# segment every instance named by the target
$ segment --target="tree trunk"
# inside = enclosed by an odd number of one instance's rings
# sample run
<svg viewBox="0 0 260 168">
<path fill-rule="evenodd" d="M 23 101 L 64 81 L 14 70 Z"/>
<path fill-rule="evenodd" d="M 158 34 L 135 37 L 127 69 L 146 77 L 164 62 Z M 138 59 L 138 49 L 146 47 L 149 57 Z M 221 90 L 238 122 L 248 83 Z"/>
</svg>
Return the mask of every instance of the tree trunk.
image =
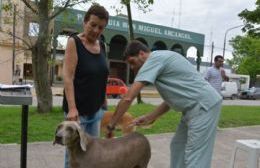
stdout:
<svg viewBox="0 0 260 168">
<path fill-rule="evenodd" d="M 32 56 L 32 62 L 34 83 L 37 99 L 37 106 L 38 112 L 42 113 L 46 113 L 51 111 L 52 107 L 52 93 L 48 76 L 48 59 L 46 58 L 46 54 L 39 51 L 43 51 L 45 49 L 41 49 L 42 46 L 36 44 L 33 49 Z"/>
<path fill-rule="evenodd" d="M 37 106 L 38 112 L 42 113 L 46 113 L 51 111 L 52 109 L 52 92 L 49 77 L 49 71 L 48 73 L 49 66 L 48 61 L 50 57 L 50 45 L 51 41 L 49 29 L 50 21 L 48 17 L 49 10 L 48 1 L 40 1 L 39 4 L 39 32 L 37 40 L 32 50 L 32 58 L 33 72 L 34 82 L 37 98 L 38 103 Z"/>
<path fill-rule="evenodd" d="M 129 36 L 131 41 L 134 40 L 134 36 L 133 25 L 131 11 L 130 0 L 129 3 L 125 2 L 125 4 L 127 8 L 128 17 L 129 31 Z M 141 96 L 141 95 L 140 91 L 137 96 L 137 102 L 138 104 L 143 103 Z M 136 77 L 136 74 L 135 75 Z"/>
</svg>

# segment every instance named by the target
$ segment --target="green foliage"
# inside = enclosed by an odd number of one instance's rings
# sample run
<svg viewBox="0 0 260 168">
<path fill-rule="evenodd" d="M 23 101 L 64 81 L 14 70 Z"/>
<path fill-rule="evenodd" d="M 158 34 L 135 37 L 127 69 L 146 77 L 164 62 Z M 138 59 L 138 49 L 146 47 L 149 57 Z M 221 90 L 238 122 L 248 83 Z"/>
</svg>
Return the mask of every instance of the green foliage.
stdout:
<svg viewBox="0 0 260 168">
<path fill-rule="evenodd" d="M 248 56 L 256 56 L 260 54 L 260 38 L 258 38 L 247 36 L 238 36 L 231 40 L 231 44 L 235 50 L 234 53 L 234 54 L 239 55 L 243 56 L 241 57 Z"/>
<path fill-rule="evenodd" d="M 144 11 L 145 12 L 147 11 L 144 9 L 148 9 L 149 5 L 152 4 L 153 4 L 153 0 L 133 0 L 134 3 L 137 4 L 139 9 Z"/>
<path fill-rule="evenodd" d="M 49 112 L 52 108 L 52 100 L 51 98 L 52 94 L 50 81 L 53 80 L 48 80 L 49 76 L 47 72 L 48 72 L 48 66 L 50 55 L 50 47 L 52 36 L 51 27 L 53 19 L 61 14 L 67 8 L 73 7 L 73 6 L 91 1 L 92 0 L 51 0 L 47 1 L 43 0 L 39 1 L 34 1 L 22 0 L 21 2 L 25 5 L 25 9 L 31 12 L 31 19 L 39 24 L 39 32 L 37 38 L 34 43 L 26 43 L 28 40 L 24 40 L 24 41 L 28 49 L 31 50 L 32 54 L 33 73 L 33 77 L 35 84 L 39 87 L 36 87 L 37 99 L 39 100 L 37 105 L 40 113 L 45 113 Z M 58 11 L 52 9 L 56 9 L 56 7 L 60 7 Z M 45 85 L 40 84 L 45 82 Z"/>
<path fill-rule="evenodd" d="M 240 74 L 249 74 L 252 82 L 254 83 L 256 80 L 256 75 L 260 74 L 260 61 L 258 57 L 258 59 L 255 57 L 245 57 L 239 66 L 237 72 Z"/>
<path fill-rule="evenodd" d="M 260 26 L 259 28 L 260 20 L 260 0 L 257 0 L 255 4 L 256 4 L 256 9 L 251 11 L 250 11 L 246 9 L 242 11 L 239 15 L 239 16 L 246 24 L 244 28 L 244 31 L 247 31 L 249 35 L 256 37 L 256 36 L 260 37 Z"/>
<path fill-rule="evenodd" d="M 46 114 L 40 114 L 36 111 L 36 107 L 30 107 L 29 115 L 28 128 L 28 142 L 43 141 L 52 141 L 54 136 L 55 130 L 57 125 L 64 120 L 64 115 L 62 109 L 59 107 L 54 108 L 53 111 Z M 234 127 L 256 125 L 260 125 L 260 106 L 223 106 L 219 124 L 220 128 Z M 0 125 L 0 143 L 20 143 L 21 123 L 21 107 L 19 106 L 9 107 L 11 106 L 0 106 L 0 116 L 1 120 Z M 146 134 L 155 134 L 171 132 L 175 132 L 181 117 L 181 113 L 171 110 L 156 121 L 153 125 L 148 128 L 137 128 L 137 131 Z M 148 104 L 140 104 L 138 105 L 133 105 L 128 111 L 135 117 L 143 115 L 152 111 L 156 107 Z M 114 106 L 109 108 L 110 111 L 112 111 L 116 108 Z M 115 135 L 121 135 L 121 132 L 117 131 Z"/>
<path fill-rule="evenodd" d="M 155 2 L 152 0 L 121 0 L 120 2 L 123 6 L 118 7 L 114 6 L 112 6 L 112 9 L 116 10 L 117 14 L 120 14 L 123 7 L 124 6 L 129 4 L 132 3 L 136 4 L 139 10 L 143 11 L 145 13 L 150 11 L 149 6 Z"/>
<path fill-rule="evenodd" d="M 237 73 L 242 74 L 246 74 L 250 75 L 251 81 L 254 82 L 257 74 L 260 74 L 260 38 L 256 37 L 252 37 L 248 36 L 237 36 L 230 41 L 230 43 L 233 47 L 234 49 L 233 53 L 233 57 L 230 61 L 229 59 L 228 62 L 236 72 Z"/>
<path fill-rule="evenodd" d="M 11 11 L 13 9 L 13 5 L 10 3 L 6 3 L 2 5 L 2 9 L 6 12 Z"/>
</svg>

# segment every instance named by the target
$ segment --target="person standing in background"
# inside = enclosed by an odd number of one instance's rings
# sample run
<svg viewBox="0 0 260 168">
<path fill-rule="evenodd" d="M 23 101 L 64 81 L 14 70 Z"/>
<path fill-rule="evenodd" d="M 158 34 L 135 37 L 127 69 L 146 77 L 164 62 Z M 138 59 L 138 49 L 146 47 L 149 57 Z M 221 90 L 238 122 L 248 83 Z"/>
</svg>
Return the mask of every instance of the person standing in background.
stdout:
<svg viewBox="0 0 260 168">
<path fill-rule="evenodd" d="M 223 64 L 224 60 L 223 56 L 219 55 L 216 55 L 214 59 L 214 65 L 208 69 L 207 74 L 206 72 L 205 80 L 207 80 L 213 88 L 215 88 L 217 92 L 221 94 L 221 89 L 222 81 L 229 81 L 229 79 L 227 75 L 226 77 L 225 71 L 223 67 Z"/>
</svg>

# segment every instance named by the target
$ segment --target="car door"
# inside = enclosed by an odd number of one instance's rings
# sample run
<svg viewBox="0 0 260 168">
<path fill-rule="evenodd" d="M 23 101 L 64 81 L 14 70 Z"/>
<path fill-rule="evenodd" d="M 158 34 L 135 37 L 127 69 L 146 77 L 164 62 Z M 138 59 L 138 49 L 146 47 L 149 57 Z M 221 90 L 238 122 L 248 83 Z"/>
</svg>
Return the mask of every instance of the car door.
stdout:
<svg viewBox="0 0 260 168">
<path fill-rule="evenodd" d="M 260 97 L 260 88 L 257 88 L 255 92 L 254 98 L 255 97 L 257 99 L 259 99 Z"/>
</svg>

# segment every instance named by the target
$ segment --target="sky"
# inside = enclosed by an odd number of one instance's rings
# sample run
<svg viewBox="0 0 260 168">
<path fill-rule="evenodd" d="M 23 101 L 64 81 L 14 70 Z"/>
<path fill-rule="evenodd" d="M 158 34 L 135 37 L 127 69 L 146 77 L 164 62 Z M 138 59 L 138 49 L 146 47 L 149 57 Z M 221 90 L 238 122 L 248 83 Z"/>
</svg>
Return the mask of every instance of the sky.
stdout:
<svg viewBox="0 0 260 168">
<path fill-rule="evenodd" d="M 237 16 L 243 9 L 254 10 L 255 8 L 255 4 L 256 0 L 185 0 L 154 0 L 154 4 L 149 7 L 151 11 L 145 13 L 138 9 L 137 5 L 132 4 L 131 8 L 133 20 L 136 20 L 159 25 L 176 28 L 193 32 L 200 33 L 205 35 L 205 43 L 204 52 L 202 60 L 209 62 L 211 53 L 211 45 L 214 41 L 214 49 L 213 56 L 219 54 L 223 55 L 224 37 L 225 33 L 228 29 L 236 26 L 243 25 L 242 20 Z M 227 41 L 226 43 L 225 58 L 228 59 L 232 58 L 232 47 L 228 43 L 229 40 L 237 35 L 243 35 L 241 30 L 242 26 L 228 31 L 226 37 Z M 101 5 L 102 5 L 109 11 L 110 15 L 114 16 L 117 14 L 113 8 L 112 10 L 112 6 L 120 7 L 120 0 L 95 0 Z M 81 10 L 88 10 L 89 5 L 81 5 L 76 7 Z M 122 10 L 122 14 L 127 14 L 126 10 L 124 7 Z M 189 56 L 194 56 L 191 52 Z"/>
</svg>

